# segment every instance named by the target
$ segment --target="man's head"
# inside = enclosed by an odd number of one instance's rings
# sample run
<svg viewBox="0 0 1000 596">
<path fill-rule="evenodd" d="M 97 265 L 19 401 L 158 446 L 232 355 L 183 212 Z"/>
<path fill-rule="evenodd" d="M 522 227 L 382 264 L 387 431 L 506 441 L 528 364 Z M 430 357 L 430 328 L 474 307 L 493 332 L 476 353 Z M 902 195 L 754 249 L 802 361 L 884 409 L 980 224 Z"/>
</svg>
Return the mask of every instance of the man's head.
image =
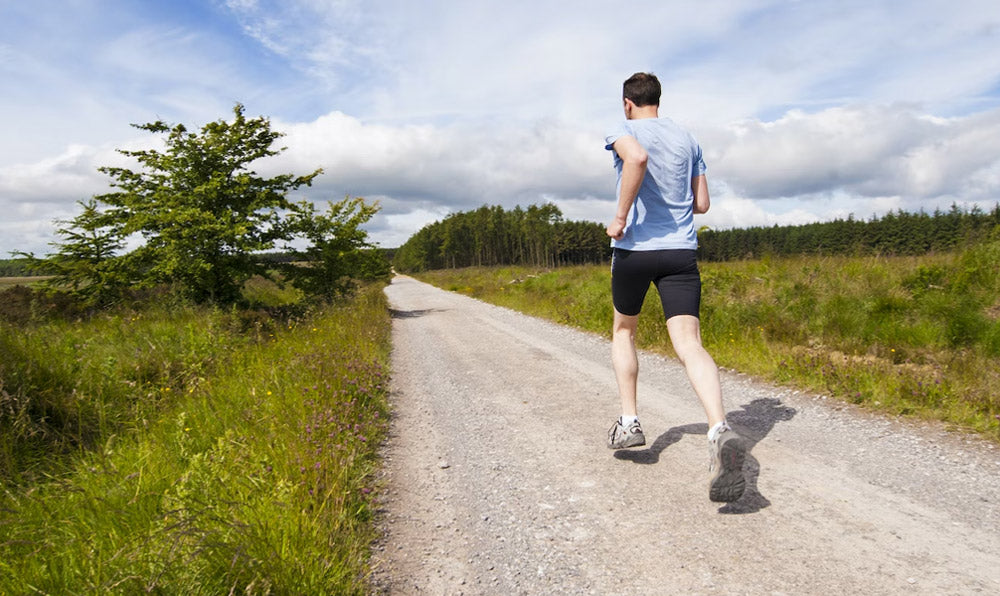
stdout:
<svg viewBox="0 0 1000 596">
<path fill-rule="evenodd" d="M 634 103 L 636 107 L 655 106 L 659 106 L 661 92 L 661 86 L 656 76 L 650 73 L 635 73 L 624 82 L 623 89 L 623 100 L 629 100 Z"/>
</svg>

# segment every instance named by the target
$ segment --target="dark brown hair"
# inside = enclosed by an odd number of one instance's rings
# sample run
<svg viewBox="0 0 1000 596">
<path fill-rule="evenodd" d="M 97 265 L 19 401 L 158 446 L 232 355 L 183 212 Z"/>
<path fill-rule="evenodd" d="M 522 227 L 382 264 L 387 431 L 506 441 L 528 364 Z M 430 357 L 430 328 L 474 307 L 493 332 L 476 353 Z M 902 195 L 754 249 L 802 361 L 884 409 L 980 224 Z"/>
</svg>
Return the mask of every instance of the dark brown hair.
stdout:
<svg viewBox="0 0 1000 596">
<path fill-rule="evenodd" d="M 652 105 L 659 106 L 660 97 L 662 92 L 660 83 L 655 75 L 651 73 L 640 73 L 634 74 L 626 80 L 623 86 L 623 99 L 629 99 L 638 107 L 648 106 Z"/>
</svg>

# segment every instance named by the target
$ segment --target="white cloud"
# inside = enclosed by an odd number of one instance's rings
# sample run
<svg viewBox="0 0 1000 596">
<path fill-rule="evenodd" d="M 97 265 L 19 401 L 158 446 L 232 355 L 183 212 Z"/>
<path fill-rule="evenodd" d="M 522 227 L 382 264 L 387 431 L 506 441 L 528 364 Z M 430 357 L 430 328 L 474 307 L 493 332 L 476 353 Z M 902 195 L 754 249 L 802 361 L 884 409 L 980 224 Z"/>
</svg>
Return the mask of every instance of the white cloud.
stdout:
<svg viewBox="0 0 1000 596">
<path fill-rule="evenodd" d="M 118 0 L 75 0 L 59 6 L 5 2 L 0 8 L 0 73 L 6 82 L 0 102 L 0 212 L 4 212 L 0 253 L 17 248 L 43 250 L 52 217 L 72 214 L 74 202 L 104 189 L 108 180 L 95 169 L 119 157 L 110 148 L 127 146 L 137 135 L 128 125 L 159 119 L 192 127 L 229 115 L 236 100 L 245 103 L 248 115 L 265 114 L 287 133 L 288 152 L 265 167 L 271 172 L 326 170 L 308 196 L 315 200 L 338 199 L 347 194 L 381 200 L 383 210 L 371 224 L 372 232 L 390 246 L 435 218 L 488 203 L 506 206 L 552 201 L 570 218 L 604 221 L 613 199 L 614 173 L 600 139 L 620 115 L 620 81 L 635 70 L 654 70 L 664 82 L 663 113 L 692 129 L 706 150 L 714 207 L 703 219 L 715 227 L 796 223 L 906 209 L 993 204 L 1000 195 L 1000 17 L 993 0 L 964 0 L 958 5 L 933 1 L 847 0 L 838 3 L 725 0 L 685 3 L 638 0 L 629 6 L 644 18 L 597 0 L 573 3 L 542 0 L 481 3 L 335 0 L 217 0 L 211 3 L 137 4 Z"/>
<path fill-rule="evenodd" d="M 946 208 L 953 202 L 990 208 L 1000 193 L 1000 110 L 958 118 L 933 118 L 905 106 L 849 106 L 808 114 L 796 110 L 773 122 L 744 121 L 703 134 L 714 206 L 700 223 L 716 228 L 762 225 L 792 225 L 852 215 L 863 218 L 900 208 L 908 210 Z M 374 239 L 386 246 L 398 245 L 424 225 L 451 213 L 496 204 L 509 208 L 551 202 L 559 206 L 567 218 L 604 222 L 614 205 L 614 172 L 600 132 L 553 120 L 519 128 L 372 124 L 336 111 L 304 124 L 273 122 L 274 127 L 287 133 L 279 142 L 288 150 L 257 167 L 262 176 L 283 173 L 305 174 L 321 167 L 325 171 L 303 195 L 315 201 L 338 200 L 348 194 L 380 201 L 382 212 L 369 226 Z M 125 158 L 106 147 L 73 146 L 58 157 L 0 170 L 0 196 L 22 207 L 21 221 L 28 222 L 47 213 L 43 205 L 54 205 L 64 212 L 75 201 L 107 189 L 107 178 L 97 172 L 97 166 L 122 164 Z M 125 148 L 137 148 L 149 138 L 132 140 Z"/>
<path fill-rule="evenodd" d="M 380 214 L 376 215 L 367 227 L 373 241 L 384 247 L 398 247 L 405 243 L 415 232 L 424 226 L 440 220 L 447 216 L 448 212 L 446 208 L 429 209 L 409 207 L 405 212 L 397 213 L 386 213 L 384 209 Z"/>
<path fill-rule="evenodd" d="M 94 148 L 78 145 L 71 145 L 63 154 L 31 164 L 7 167 L 0 169 L 0 196 L 8 196 L 15 195 L 20 199 L 17 204 L 23 210 L 26 205 L 50 202 L 65 203 L 67 197 L 76 194 L 93 194 L 106 187 L 101 175 L 96 170 L 101 160 L 98 156 L 105 157 L 108 153 Z"/>
<path fill-rule="evenodd" d="M 748 198 L 765 199 L 798 196 L 804 200 L 823 191 L 841 190 L 859 198 L 900 194 L 916 200 L 961 196 L 971 201 L 981 201 L 1000 196 L 1000 186 L 991 183 L 1000 164 L 1000 110 L 950 119 L 934 118 L 906 106 L 877 106 L 867 105 L 831 108 L 811 115 L 795 109 L 774 122 L 743 121 L 705 135 L 710 174 L 722 178 L 738 193 Z"/>
<path fill-rule="evenodd" d="M 735 193 L 724 182 L 712 181 L 710 185 L 713 205 L 707 214 L 696 216 L 696 227 L 707 226 L 715 230 L 736 228 L 783 226 L 792 226 L 847 218 L 864 219 L 882 215 L 906 207 L 899 196 L 869 197 L 862 199 L 841 191 L 823 192 L 804 200 L 800 197 L 762 201 L 750 199 Z"/>
<path fill-rule="evenodd" d="M 508 205 L 534 201 L 544 194 L 566 197 L 579 197 L 593 191 L 594 186 L 605 186 L 612 172 L 609 158 L 601 145 L 599 136 L 555 122 L 541 123 L 529 128 L 508 128 L 414 125 L 396 127 L 382 124 L 367 124 L 339 112 L 334 112 L 309 123 L 275 126 L 288 134 L 281 140 L 289 149 L 268 166 L 268 171 L 310 171 L 318 166 L 324 168 L 324 175 L 315 182 L 316 194 L 369 196 L 383 195 L 450 206 L 452 210 L 474 208 L 486 203 Z"/>
</svg>

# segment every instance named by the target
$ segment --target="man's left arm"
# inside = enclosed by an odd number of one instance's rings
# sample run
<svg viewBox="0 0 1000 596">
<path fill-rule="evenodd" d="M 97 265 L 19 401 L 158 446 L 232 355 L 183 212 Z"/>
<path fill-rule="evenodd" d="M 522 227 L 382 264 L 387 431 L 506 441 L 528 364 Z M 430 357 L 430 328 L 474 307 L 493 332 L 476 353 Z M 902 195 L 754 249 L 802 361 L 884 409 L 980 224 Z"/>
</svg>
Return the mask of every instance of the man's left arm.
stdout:
<svg viewBox="0 0 1000 596">
<path fill-rule="evenodd" d="M 702 214 L 707 212 L 710 207 L 710 199 L 708 189 L 706 176 L 702 174 L 692 178 L 692 189 L 694 197 L 693 210 L 694 214 Z"/>
</svg>

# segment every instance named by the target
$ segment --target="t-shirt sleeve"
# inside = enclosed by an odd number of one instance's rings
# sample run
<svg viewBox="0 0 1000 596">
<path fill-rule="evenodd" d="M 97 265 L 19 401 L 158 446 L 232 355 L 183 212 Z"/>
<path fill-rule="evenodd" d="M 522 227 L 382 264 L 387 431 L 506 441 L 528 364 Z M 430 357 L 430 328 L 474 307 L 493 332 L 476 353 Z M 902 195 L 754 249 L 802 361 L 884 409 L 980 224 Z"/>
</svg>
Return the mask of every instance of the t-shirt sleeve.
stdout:
<svg viewBox="0 0 1000 596">
<path fill-rule="evenodd" d="M 693 178 L 706 174 L 707 167 L 703 159 L 701 146 L 696 143 L 694 145 L 695 151 L 693 156 L 692 177 Z"/>
<path fill-rule="evenodd" d="M 632 134 L 626 127 L 625 122 L 620 122 L 617 126 L 612 129 L 607 135 L 605 139 L 606 142 L 605 147 L 606 150 L 613 150 L 613 144 L 620 138 Z"/>
</svg>

